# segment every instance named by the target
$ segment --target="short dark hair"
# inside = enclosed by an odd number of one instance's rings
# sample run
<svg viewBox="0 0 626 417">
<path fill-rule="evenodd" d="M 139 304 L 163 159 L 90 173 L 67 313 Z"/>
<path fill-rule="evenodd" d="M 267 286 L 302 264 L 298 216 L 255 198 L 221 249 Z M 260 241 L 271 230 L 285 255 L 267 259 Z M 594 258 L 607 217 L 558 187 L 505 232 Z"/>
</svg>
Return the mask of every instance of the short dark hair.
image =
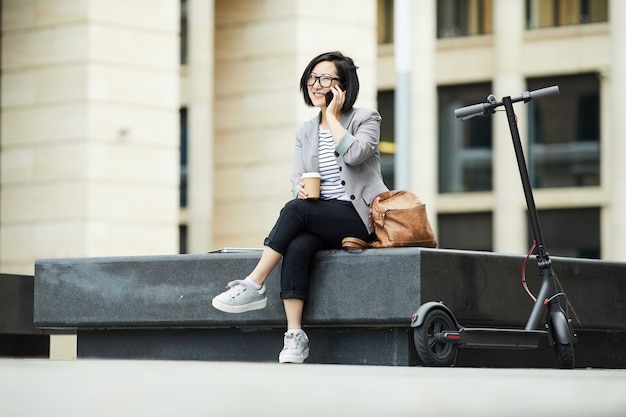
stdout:
<svg viewBox="0 0 626 417">
<path fill-rule="evenodd" d="M 307 106 L 314 107 L 308 93 L 307 81 L 310 76 L 313 69 L 318 63 L 325 61 L 333 62 L 336 68 L 337 74 L 340 79 L 341 88 L 345 91 L 345 100 L 342 109 L 342 113 L 346 113 L 352 109 L 359 93 L 360 86 L 358 76 L 356 71 L 358 68 L 350 57 L 344 56 L 340 51 L 333 51 L 320 54 L 311 60 L 303 72 L 300 82 L 300 91 L 302 92 L 304 101 Z"/>
</svg>

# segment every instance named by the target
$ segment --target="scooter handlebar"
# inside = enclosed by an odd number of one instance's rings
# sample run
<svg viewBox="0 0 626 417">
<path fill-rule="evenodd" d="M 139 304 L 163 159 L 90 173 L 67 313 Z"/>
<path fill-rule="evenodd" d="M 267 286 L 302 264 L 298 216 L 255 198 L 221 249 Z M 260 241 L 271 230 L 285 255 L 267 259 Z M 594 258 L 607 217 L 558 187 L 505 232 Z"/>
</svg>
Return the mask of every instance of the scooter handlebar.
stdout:
<svg viewBox="0 0 626 417">
<path fill-rule="evenodd" d="M 456 118 L 466 119 L 477 116 L 493 113 L 495 108 L 503 104 L 500 100 L 500 102 L 495 101 L 492 94 L 489 102 L 480 103 L 467 106 L 454 110 Z M 526 91 L 520 97 L 512 99 L 512 102 L 524 101 L 525 102 L 549 96 L 556 95 L 560 93 L 558 86 L 551 86 L 532 91 Z"/>
<path fill-rule="evenodd" d="M 490 106 L 489 103 L 480 103 L 478 104 L 471 105 L 454 110 L 455 116 L 458 118 L 463 118 L 472 116 L 477 115 L 481 115 L 485 113 L 486 109 Z"/>
<path fill-rule="evenodd" d="M 532 91 L 529 92 L 530 99 L 532 100 L 554 95 L 558 95 L 560 93 L 559 88 L 558 86 L 550 86 L 552 87 L 547 87 Z"/>
</svg>

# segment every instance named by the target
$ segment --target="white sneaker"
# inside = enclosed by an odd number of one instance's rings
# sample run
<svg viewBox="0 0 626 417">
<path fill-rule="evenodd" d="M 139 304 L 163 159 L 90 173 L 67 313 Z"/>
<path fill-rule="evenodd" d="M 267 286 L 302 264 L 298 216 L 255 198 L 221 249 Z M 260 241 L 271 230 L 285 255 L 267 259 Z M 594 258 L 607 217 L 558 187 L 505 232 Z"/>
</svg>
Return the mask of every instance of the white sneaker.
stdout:
<svg viewBox="0 0 626 417">
<path fill-rule="evenodd" d="M 229 313 L 241 313 L 265 308 L 267 303 L 267 298 L 265 294 L 265 285 L 258 291 L 249 286 L 241 280 L 228 282 L 228 289 L 212 299 L 212 306 L 221 311 Z"/>
<path fill-rule="evenodd" d="M 309 339 L 304 331 L 296 331 L 298 332 L 289 331 L 284 334 L 284 346 L 279 355 L 279 363 L 303 363 L 305 359 L 307 359 L 309 355 Z"/>
</svg>

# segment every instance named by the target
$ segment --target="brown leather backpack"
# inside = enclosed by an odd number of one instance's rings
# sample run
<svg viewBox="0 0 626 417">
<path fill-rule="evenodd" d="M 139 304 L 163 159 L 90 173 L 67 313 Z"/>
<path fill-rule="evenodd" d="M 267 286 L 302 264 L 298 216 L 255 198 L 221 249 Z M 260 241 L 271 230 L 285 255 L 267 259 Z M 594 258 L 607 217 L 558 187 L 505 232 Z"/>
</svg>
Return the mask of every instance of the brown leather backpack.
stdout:
<svg viewBox="0 0 626 417">
<path fill-rule="evenodd" d="M 402 247 L 413 246 L 435 248 L 437 244 L 432 228 L 428 220 L 425 204 L 414 194 L 405 190 L 392 190 L 379 195 L 370 203 L 370 218 L 373 223 L 377 239 L 376 241 L 369 243 L 357 238 L 347 237 L 342 242 L 342 247 L 350 249 Z"/>
</svg>

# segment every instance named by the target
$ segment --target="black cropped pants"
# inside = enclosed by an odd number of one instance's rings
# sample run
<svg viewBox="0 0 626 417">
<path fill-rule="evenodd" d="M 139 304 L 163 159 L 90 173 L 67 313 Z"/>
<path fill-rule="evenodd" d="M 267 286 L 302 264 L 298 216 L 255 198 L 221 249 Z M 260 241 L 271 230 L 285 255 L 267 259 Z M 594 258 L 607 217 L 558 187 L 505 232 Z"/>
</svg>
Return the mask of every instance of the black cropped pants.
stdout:
<svg viewBox="0 0 626 417">
<path fill-rule="evenodd" d="M 338 200 L 311 200 L 295 199 L 288 202 L 283 208 L 275 225 L 263 244 L 283 255 L 281 275 L 281 291 L 280 295 L 282 299 L 299 299 L 306 300 L 308 294 L 310 265 L 315 252 L 322 249 L 340 249 L 342 238 L 350 236 L 357 237 L 367 241 L 373 240 L 351 202 Z"/>
</svg>

